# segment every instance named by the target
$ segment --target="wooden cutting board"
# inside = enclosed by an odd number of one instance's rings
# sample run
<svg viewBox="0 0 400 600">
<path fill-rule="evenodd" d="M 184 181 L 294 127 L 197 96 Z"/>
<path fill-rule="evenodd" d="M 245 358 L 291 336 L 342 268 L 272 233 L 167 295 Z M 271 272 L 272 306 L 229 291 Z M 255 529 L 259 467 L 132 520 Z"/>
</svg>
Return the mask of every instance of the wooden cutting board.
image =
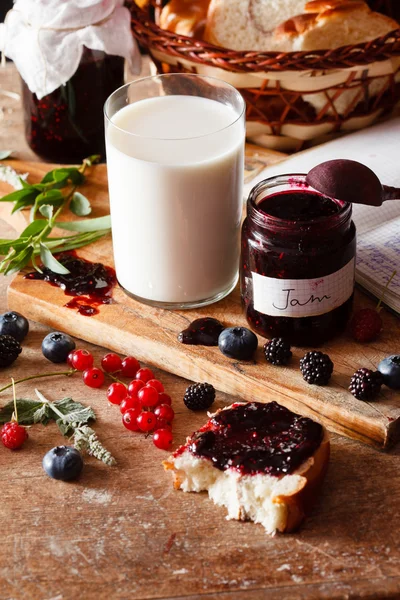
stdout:
<svg viewBox="0 0 400 600">
<path fill-rule="evenodd" d="M 358 402 L 347 390 L 350 377 L 360 366 L 374 368 L 383 357 L 399 351 L 400 323 L 393 315 L 383 312 L 384 332 L 377 342 L 363 345 L 358 344 L 345 335 L 325 345 L 324 349 L 331 357 L 335 366 L 331 384 L 326 387 L 309 386 L 302 378 L 299 368 L 299 360 L 306 350 L 295 347 L 292 363 L 286 367 L 275 367 L 266 363 L 261 350 L 265 340 L 259 338 L 259 348 L 254 362 L 248 363 L 231 360 L 223 356 L 218 349 L 198 346 L 184 346 L 177 341 L 177 334 L 193 320 L 201 316 L 213 316 L 228 326 L 247 324 L 241 310 L 239 291 L 235 290 L 228 298 L 214 305 L 200 310 L 182 311 L 168 311 L 143 305 L 131 299 L 121 289 L 116 288 L 113 295 L 115 303 L 101 306 L 99 315 L 87 318 L 64 306 L 68 299 L 61 290 L 41 281 L 28 281 L 19 273 L 13 280 L 8 289 L 8 301 L 10 309 L 17 310 L 30 319 L 38 321 L 92 343 L 98 344 L 120 353 L 133 354 L 139 359 L 191 380 L 210 382 L 219 390 L 246 400 L 270 401 L 275 400 L 295 411 L 320 420 L 331 430 L 378 447 L 386 449 L 400 437 L 400 395 L 384 387 L 377 403 Z M 92 201 L 94 217 L 109 213 L 106 168 L 102 164 L 92 169 L 82 190 Z M 78 254 L 87 259 L 113 266 L 111 239 L 107 238 L 80 250 Z M 53 166 L 48 164 L 11 161 L 10 165 L 21 173 L 30 172 L 29 181 L 37 181 Z M 25 228 L 30 214 L 26 211 L 11 215 L 8 203 L 0 203 L 0 215 L 19 232 Z M 252 172 L 267 161 L 282 160 L 282 154 L 249 148 L 253 161 L 249 168 Z M 356 293 L 356 306 L 372 306 L 372 302 L 361 293 Z M 0 181 L 0 196 L 10 191 L 10 187 Z"/>
</svg>

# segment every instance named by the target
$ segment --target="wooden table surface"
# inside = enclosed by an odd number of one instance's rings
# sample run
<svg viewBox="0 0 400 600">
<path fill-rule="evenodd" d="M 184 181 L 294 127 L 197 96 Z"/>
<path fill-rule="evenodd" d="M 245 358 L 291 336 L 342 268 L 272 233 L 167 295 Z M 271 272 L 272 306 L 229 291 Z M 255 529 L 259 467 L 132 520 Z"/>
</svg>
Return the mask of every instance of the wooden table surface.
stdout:
<svg viewBox="0 0 400 600">
<path fill-rule="evenodd" d="M 79 482 L 66 484 L 49 479 L 42 470 L 41 460 L 47 450 L 63 442 L 54 425 L 32 427 L 28 442 L 20 452 L 12 452 L 0 445 L 1 496 L 0 599 L 70 600 L 75 599 L 179 598 L 187 600 L 197 598 L 291 599 L 400 598 L 400 555 L 399 532 L 400 503 L 399 448 L 386 455 L 364 445 L 333 434 L 331 464 L 320 498 L 312 514 L 298 533 L 269 538 L 261 526 L 225 520 L 225 510 L 214 506 L 204 494 L 185 494 L 173 491 L 169 474 L 164 473 L 160 463 L 166 455 L 141 435 L 132 434 L 122 427 L 118 409 L 106 403 L 105 391 L 84 387 L 77 375 L 71 379 L 62 378 L 42 379 L 36 386 L 52 400 L 70 396 L 94 407 L 99 418 L 95 428 L 100 438 L 116 457 L 119 465 L 110 468 L 89 457 Z M 21 159 L 34 159 L 23 138 L 20 101 L 12 96 L 20 90 L 14 67 L 8 65 L 0 74 L 0 149 L 13 148 Z M 9 379 L 52 370 L 52 365 L 41 356 L 41 341 L 48 329 L 33 322 L 22 354 L 14 366 L 1 372 L 0 385 Z M 174 424 L 174 440 L 177 445 L 204 421 L 204 415 L 191 413 L 183 406 L 182 398 L 188 382 L 158 370 L 156 375 L 164 382 L 177 415 Z M 0 313 L 6 309 L 7 277 L 0 278 Z M 19 385 L 18 396 L 33 398 L 34 384 Z M 105 351 L 77 341 L 77 345 L 90 349 L 98 361 Z M 12 230 L 0 222 L 0 237 L 12 237 Z M 217 407 L 231 400 L 218 394 Z M 0 404 L 10 399 L 10 394 L 3 393 Z"/>
</svg>

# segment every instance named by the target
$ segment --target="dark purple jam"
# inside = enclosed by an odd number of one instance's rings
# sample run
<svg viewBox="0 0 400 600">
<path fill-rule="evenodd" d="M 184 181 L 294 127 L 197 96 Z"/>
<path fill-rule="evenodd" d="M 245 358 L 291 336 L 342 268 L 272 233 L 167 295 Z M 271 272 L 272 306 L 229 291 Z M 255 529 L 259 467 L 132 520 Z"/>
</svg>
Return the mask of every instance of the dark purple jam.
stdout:
<svg viewBox="0 0 400 600">
<path fill-rule="evenodd" d="M 275 402 L 265 404 L 254 402 L 241 405 L 237 404 L 230 410 L 221 411 L 209 421 L 207 425 L 193 435 L 186 446 L 192 454 L 209 459 L 218 470 L 225 470 L 232 467 L 243 475 L 251 475 L 259 473 L 277 476 L 294 472 L 305 460 L 315 453 L 323 439 L 323 428 L 319 423 L 296 414 Z M 176 456 L 183 450 L 178 449 Z"/>
<path fill-rule="evenodd" d="M 178 341 L 184 344 L 193 345 L 216 346 L 218 345 L 218 339 L 220 334 L 225 328 L 223 324 L 216 319 L 208 317 L 196 319 L 184 330 L 178 335 Z"/>
<path fill-rule="evenodd" d="M 261 182 L 251 193 L 248 202 L 247 215 L 242 228 L 241 255 L 241 296 L 246 317 L 253 330 L 267 338 L 282 337 L 294 345 L 315 347 L 324 343 L 344 330 L 351 313 L 353 293 L 344 298 L 342 303 L 324 311 L 320 306 L 332 306 L 326 293 L 319 293 L 321 286 L 300 301 L 295 295 L 298 289 L 308 289 L 309 283 L 304 285 L 298 280 L 315 280 L 323 285 L 324 278 L 336 273 L 346 266 L 351 270 L 356 251 L 355 226 L 351 219 L 351 205 L 325 197 L 313 191 L 307 191 L 307 186 L 299 181 L 300 189 L 279 191 L 279 186 L 289 186 L 294 176 L 281 176 Z M 266 314 L 254 308 L 253 273 L 276 280 L 284 280 L 281 288 L 285 295 L 274 306 L 279 310 Z M 312 308 L 306 316 L 290 316 L 290 304 L 303 307 L 311 304 Z M 272 294 L 270 280 L 263 280 L 265 284 L 264 294 Z M 353 289 L 354 282 L 350 273 L 349 287 Z"/>
<path fill-rule="evenodd" d="M 112 291 L 116 284 L 116 275 L 115 270 L 100 263 L 93 263 L 77 256 L 75 251 L 58 254 L 56 259 L 71 272 L 64 275 L 55 273 L 46 267 L 41 265 L 42 274 L 37 271 L 29 273 L 25 276 L 26 279 L 46 281 L 53 285 L 61 288 L 67 296 L 73 296 L 73 299 L 65 305 L 68 308 L 75 309 L 81 314 L 85 316 L 92 316 L 99 313 L 98 307 L 104 304 L 110 304 L 113 302 L 112 297 Z"/>
<path fill-rule="evenodd" d="M 124 58 L 117 56 L 111 56 L 99 51 L 84 48 L 82 58 L 77 70 L 70 80 L 56 90 L 40 99 L 30 91 L 26 84 L 22 81 L 22 89 L 26 139 L 32 150 L 42 158 L 51 162 L 70 163 L 77 163 L 89 155 L 96 154 L 105 155 L 103 106 L 108 96 L 124 83 Z"/>
</svg>

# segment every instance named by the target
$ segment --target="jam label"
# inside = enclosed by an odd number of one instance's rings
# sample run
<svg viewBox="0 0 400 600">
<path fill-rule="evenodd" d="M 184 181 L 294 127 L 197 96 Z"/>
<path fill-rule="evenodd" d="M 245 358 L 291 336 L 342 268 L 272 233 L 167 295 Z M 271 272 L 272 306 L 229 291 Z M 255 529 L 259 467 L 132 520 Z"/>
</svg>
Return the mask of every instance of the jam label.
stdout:
<svg viewBox="0 0 400 600">
<path fill-rule="evenodd" d="M 342 305 L 352 295 L 354 287 L 355 259 L 354 258 L 342 268 L 336 272 L 326 276 L 313 279 L 280 279 L 264 276 L 252 271 L 254 308 L 258 312 L 271 316 L 305 317 L 318 315 L 326 313 Z"/>
</svg>

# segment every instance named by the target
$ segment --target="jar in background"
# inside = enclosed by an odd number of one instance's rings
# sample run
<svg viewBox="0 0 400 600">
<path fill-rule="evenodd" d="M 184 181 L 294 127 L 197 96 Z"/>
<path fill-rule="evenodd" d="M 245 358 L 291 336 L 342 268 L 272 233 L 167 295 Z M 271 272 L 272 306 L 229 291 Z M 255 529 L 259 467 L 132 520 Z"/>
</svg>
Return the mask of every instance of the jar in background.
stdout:
<svg viewBox="0 0 400 600">
<path fill-rule="evenodd" d="M 353 297 L 356 247 L 356 231 L 352 218 L 352 205 L 327 198 L 310 189 L 305 182 L 305 175 L 292 174 L 273 177 L 258 184 L 250 193 L 247 205 L 247 215 L 242 228 L 241 273 L 241 293 L 244 310 L 250 326 L 258 333 L 268 338 L 283 337 L 291 343 L 302 346 L 318 346 L 344 330 L 350 315 Z"/>
</svg>

